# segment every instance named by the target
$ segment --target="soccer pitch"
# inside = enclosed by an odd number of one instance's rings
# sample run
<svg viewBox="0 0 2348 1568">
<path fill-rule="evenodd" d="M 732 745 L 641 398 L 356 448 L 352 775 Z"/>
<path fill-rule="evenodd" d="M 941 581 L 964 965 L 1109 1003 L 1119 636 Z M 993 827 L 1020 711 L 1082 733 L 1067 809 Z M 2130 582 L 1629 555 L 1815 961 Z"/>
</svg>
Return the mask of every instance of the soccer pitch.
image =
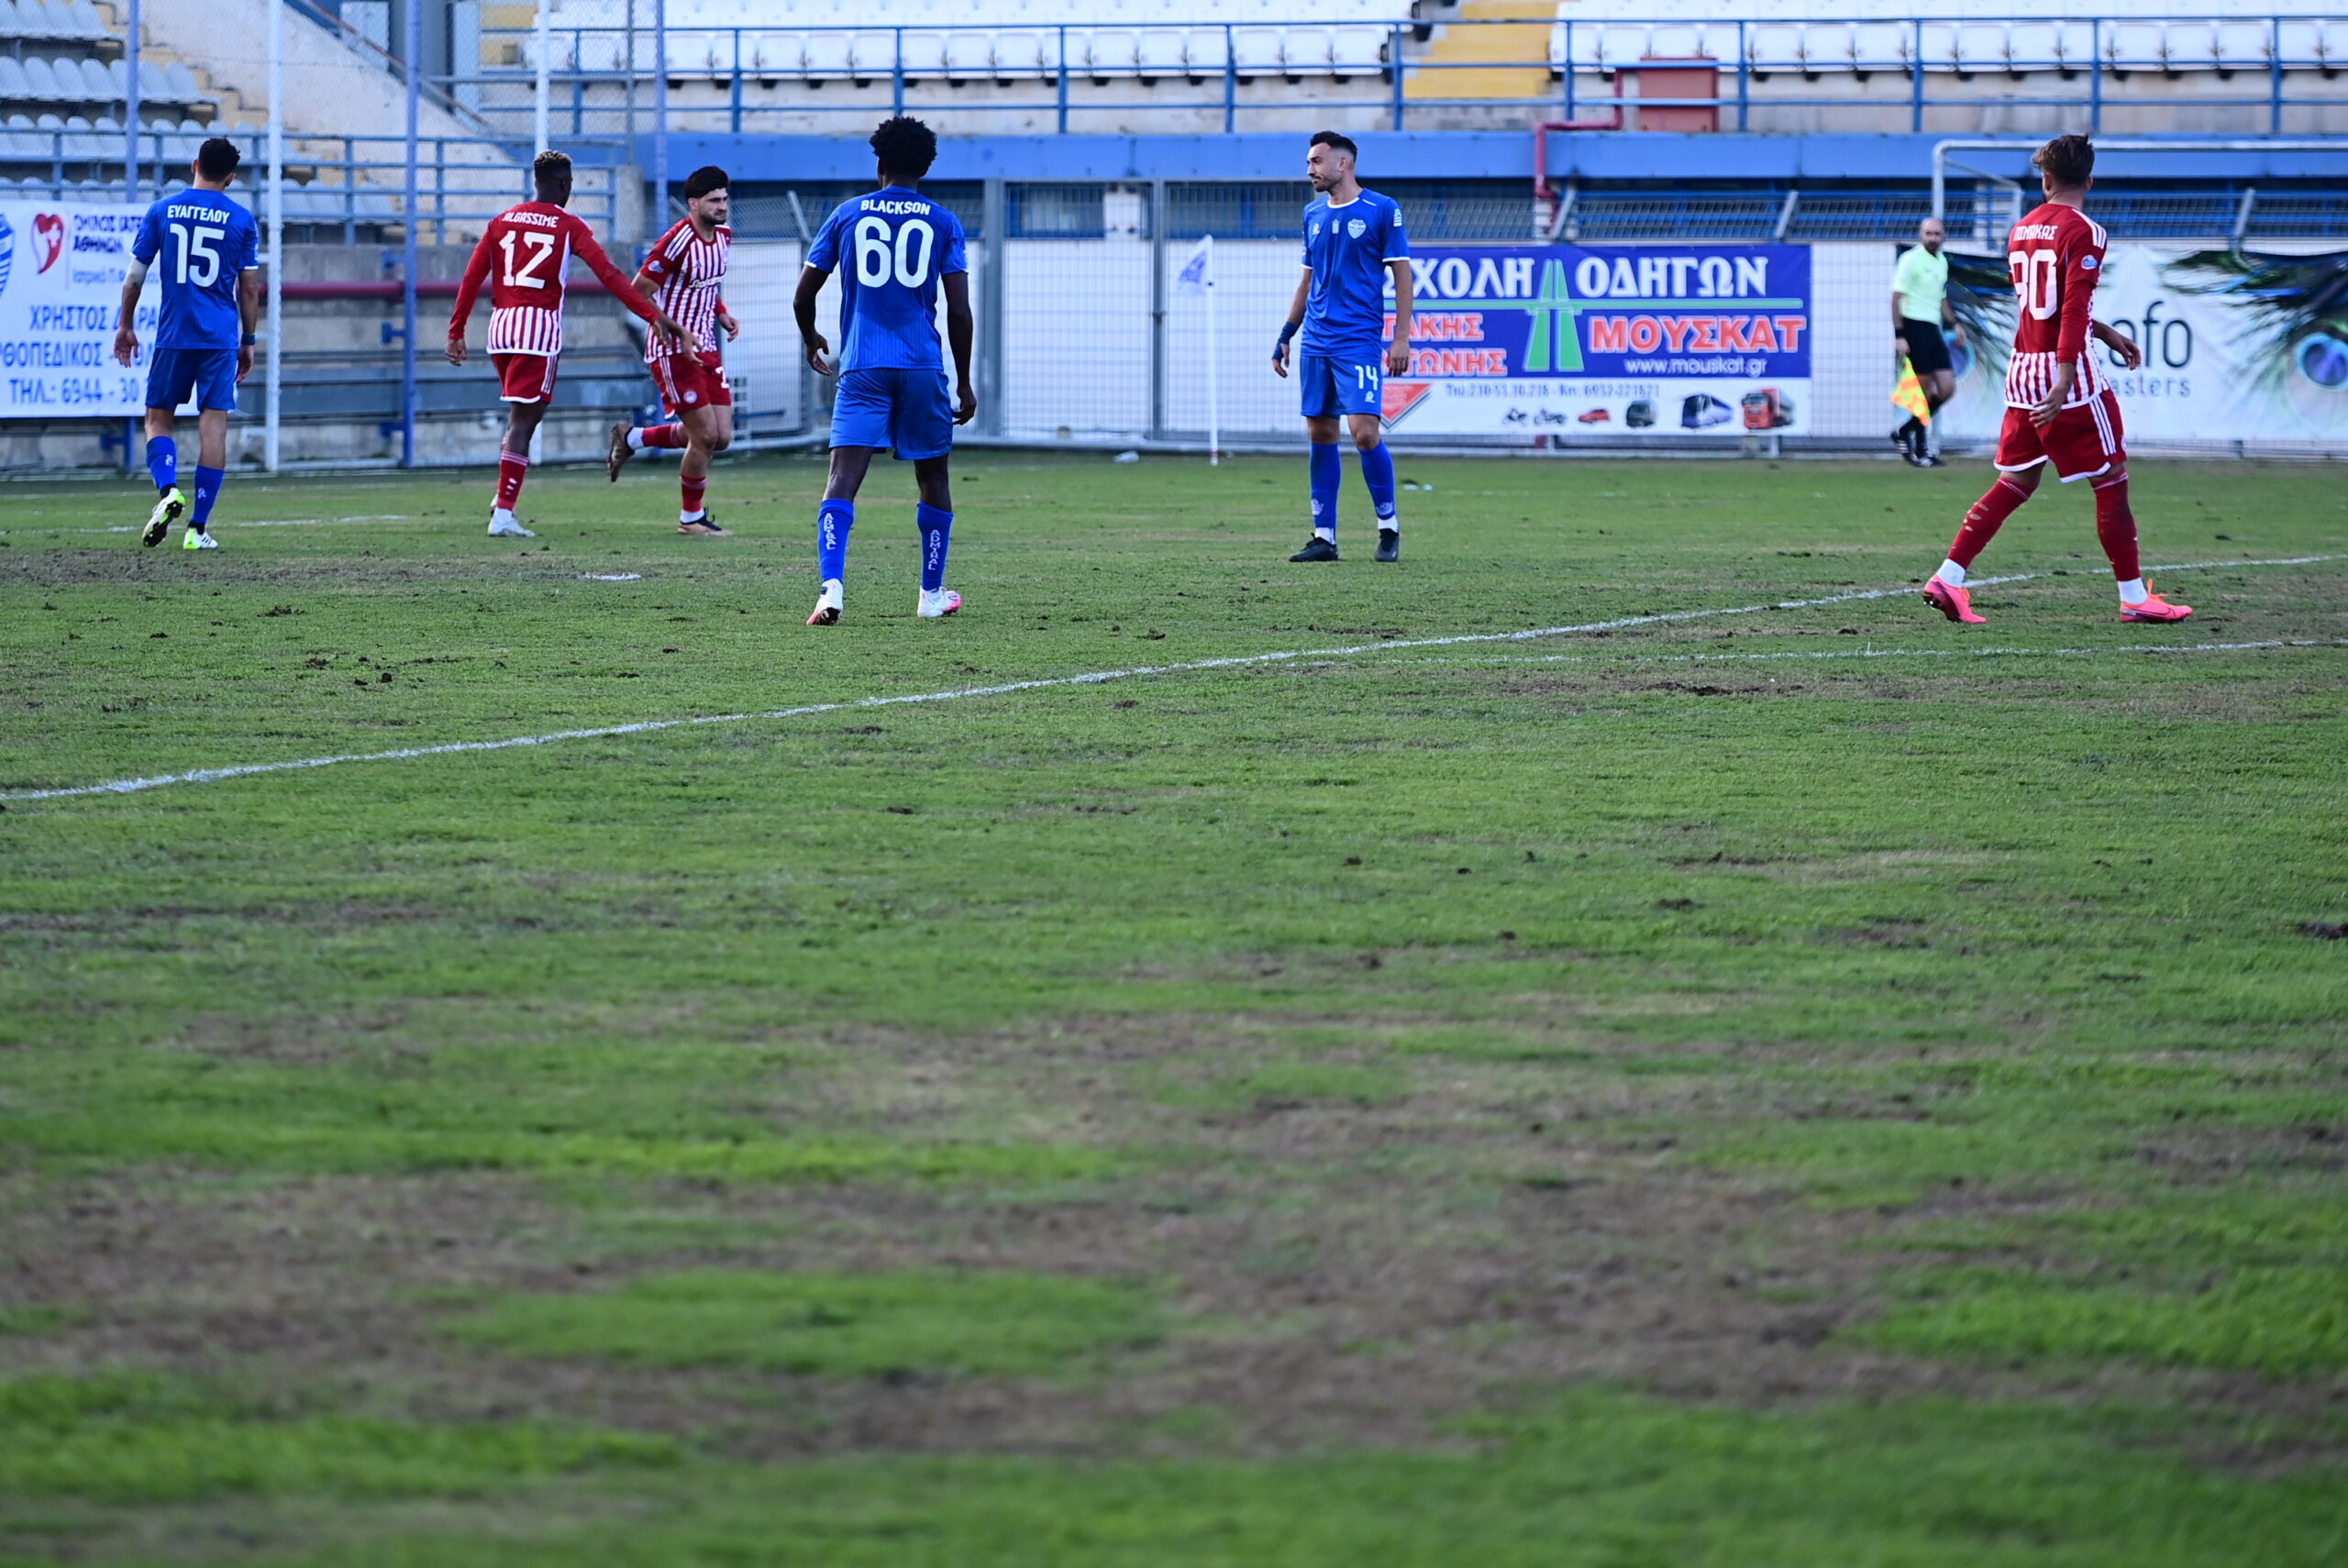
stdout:
<svg viewBox="0 0 2348 1568">
<path fill-rule="evenodd" d="M 811 631 L 815 458 L 722 463 L 710 499 L 736 540 L 677 538 L 670 470 L 538 472 L 524 497 L 537 541 L 486 539 L 483 474 L 229 482 L 211 555 L 138 548 L 143 483 L 10 486 L 0 513 L 0 1562 L 1301 1568 L 2316 1565 L 2348 1553 L 2348 494 L 2332 468 L 2134 463 L 2146 562 L 2191 623 L 2122 626 L 2082 487 L 2046 487 L 1976 567 L 1985 627 L 1951 626 L 1915 599 L 1987 467 L 1401 459 L 1404 561 L 1380 567 L 1350 470 L 1341 564 L 1301 567 L 1303 463 L 979 454 L 957 458 L 956 618 L 917 623 L 911 475 L 876 472 L 858 512 L 844 624 Z M 32 792 L 162 775 L 697 719 L 715 722 L 47 799 Z"/>
</svg>

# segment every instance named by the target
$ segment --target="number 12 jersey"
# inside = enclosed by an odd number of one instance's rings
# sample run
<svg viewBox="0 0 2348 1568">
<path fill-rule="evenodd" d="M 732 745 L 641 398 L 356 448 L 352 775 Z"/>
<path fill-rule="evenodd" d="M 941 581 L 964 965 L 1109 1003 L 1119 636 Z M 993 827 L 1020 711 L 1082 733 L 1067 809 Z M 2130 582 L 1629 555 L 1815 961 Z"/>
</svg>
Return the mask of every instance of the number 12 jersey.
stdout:
<svg viewBox="0 0 2348 1568">
<path fill-rule="evenodd" d="M 649 323 L 656 313 L 607 256 L 584 220 L 561 207 L 534 200 L 510 208 L 489 224 L 469 263 L 452 312 L 450 336 L 463 332 L 483 282 L 490 283 L 493 310 L 487 345 L 489 353 L 554 357 L 561 353 L 566 266 L 573 254 L 585 261 L 608 292 L 624 306 Z"/>
<path fill-rule="evenodd" d="M 955 215 L 914 190 L 892 187 L 845 202 L 827 217 L 805 257 L 808 267 L 838 275 L 841 293 L 840 370 L 894 369 L 943 370 L 945 365 L 935 315 L 939 278 L 968 271 L 965 233 Z"/>
</svg>

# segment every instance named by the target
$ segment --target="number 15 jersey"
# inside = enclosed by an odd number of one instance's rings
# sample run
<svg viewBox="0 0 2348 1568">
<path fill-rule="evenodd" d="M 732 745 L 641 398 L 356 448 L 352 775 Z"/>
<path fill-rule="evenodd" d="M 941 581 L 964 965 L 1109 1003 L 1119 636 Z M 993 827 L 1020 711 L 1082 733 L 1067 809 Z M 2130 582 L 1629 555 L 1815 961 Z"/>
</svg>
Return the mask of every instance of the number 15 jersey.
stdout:
<svg viewBox="0 0 2348 1568">
<path fill-rule="evenodd" d="M 845 202 L 827 217 L 806 255 L 807 267 L 838 274 L 841 291 L 840 371 L 888 369 L 943 370 L 944 361 L 935 313 L 939 278 L 968 271 L 965 234 L 955 215 L 914 190 L 892 187 Z"/>
<path fill-rule="evenodd" d="M 487 344 L 489 353 L 557 357 L 561 353 L 566 266 L 573 254 L 583 259 L 614 299 L 648 323 L 656 313 L 607 256 L 583 219 L 559 206 L 533 200 L 509 209 L 490 222 L 470 259 L 452 313 L 449 336 L 463 334 L 483 282 L 490 282 L 493 309 Z"/>
<path fill-rule="evenodd" d="M 144 264 L 160 260 L 161 307 L 156 348 L 209 350 L 238 348 L 242 334 L 238 297 L 240 272 L 257 268 L 257 226 L 248 210 L 219 193 L 191 188 L 154 202 L 145 215 L 133 244 L 133 259 Z"/>
</svg>

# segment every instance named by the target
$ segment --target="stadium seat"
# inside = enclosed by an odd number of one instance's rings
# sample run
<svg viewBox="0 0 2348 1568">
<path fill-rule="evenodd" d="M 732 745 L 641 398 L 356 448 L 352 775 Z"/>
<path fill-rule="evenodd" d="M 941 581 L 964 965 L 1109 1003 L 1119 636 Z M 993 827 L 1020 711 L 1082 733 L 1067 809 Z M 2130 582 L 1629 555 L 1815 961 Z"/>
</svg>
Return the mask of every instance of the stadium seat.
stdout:
<svg viewBox="0 0 2348 1568">
<path fill-rule="evenodd" d="M 1914 36 L 1912 28 L 1895 23 L 1859 23 L 1853 26 L 1850 50 L 1853 70 L 1863 78 L 1875 72 L 1906 72 L 1911 68 Z"/>
<path fill-rule="evenodd" d="M 1748 65 L 1757 78 L 1766 78 L 1769 74 L 1802 71 L 1805 67 L 1803 29 L 1798 26 L 1773 24 L 1754 27 L 1746 30 L 1746 55 Z"/>
<path fill-rule="evenodd" d="M 1146 86 L 1163 79 L 1185 74 L 1187 68 L 1185 54 L 1187 39 L 1182 30 L 1172 28 L 1146 28 L 1140 31 L 1136 39 L 1137 77 Z"/>
<path fill-rule="evenodd" d="M 922 30 L 906 30 L 883 41 L 902 51 L 902 70 L 908 78 L 930 79 L 944 78 L 949 75 L 946 53 L 948 35 L 941 32 Z"/>
<path fill-rule="evenodd" d="M 1595 29 L 1598 64 L 1602 72 L 1609 73 L 1626 68 L 1634 68 L 1648 52 L 1648 32 L 1645 27 L 1609 26 Z"/>
<path fill-rule="evenodd" d="M 1098 84 L 1104 84 L 1115 77 L 1133 74 L 1137 65 L 1137 38 L 1132 31 L 1120 28 L 1087 28 L 1080 33 L 1071 28 L 1068 36 L 1070 58 Z"/>
<path fill-rule="evenodd" d="M 1326 75 L 1331 68 L 1331 37 L 1328 29 L 1317 28 L 1291 28 L 1283 29 L 1281 39 L 1281 59 L 1285 79 L 1293 84 L 1309 76 Z"/>
<path fill-rule="evenodd" d="M 0 0 L 0 39 L 23 39 L 28 36 L 20 14 L 17 10 L 14 0 Z"/>
<path fill-rule="evenodd" d="M 1954 72 L 1959 70 L 1957 49 L 1957 28 L 1953 24 L 1934 21 L 1912 31 L 1921 34 L 1918 64 L 1928 72 Z"/>
<path fill-rule="evenodd" d="M 205 95 L 196 83 L 189 67 L 183 62 L 172 61 L 166 68 L 167 92 L 162 101 L 189 104 L 205 102 Z"/>
<path fill-rule="evenodd" d="M 33 101 L 37 96 L 30 86 L 24 66 L 14 57 L 0 55 L 0 101 L 12 102 Z"/>
<path fill-rule="evenodd" d="M 1210 75 L 1220 75 L 1224 72 L 1228 54 L 1227 36 L 1222 28 L 1202 27 L 1193 28 L 1185 39 L 1185 58 L 1190 82 L 1199 83 Z"/>
<path fill-rule="evenodd" d="M 2218 34 L 2215 24 L 2200 21 L 2171 21 L 2164 27 L 2163 55 L 2165 68 L 2171 75 L 2191 71 L 2214 70 L 2217 66 Z"/>
<path fill-rule="evenodd" d="M 1056 74 L 1058 64 L 1058 33 L 1028 29 L 1013 29 L 995 33 L 991 44 L 991 61 L 995 80 L 1003 85 L 1024 80 L 1034 80 Z"/>
<path fill-rule="evenodd" d="M 1671 60 L 1719 58 L 1709 53 L 1704 28 L 1698 27 L 1675 26 L 1651 28 L 1648 43 L 1650 58 Z"/>
<path fill-rule="evenodd" d="M 967 83 L 991 79 L 994 67 L 994 36 L 991 32 L 959 31 L 944 35 L 942 40 L 943 75 L 949 83 L 958 86 Z"/>
<path fill-rule="evenodd" d="M 1331 52 L 1332 74 L 1340 79 L 1381 74 L 1390 37 L 1384 28 L 1357 24 L 1336 28 L 1332 31 Z"/>
<path fill-rule="evenodd" d="M 2265 71 L 2269 68 L 2274 42 L 2274 30 L 2266 22 L 2243 20 L 2220 23 L 2216 28 L 2216 56 L 2218 68 L 2222 73 L 2236 71 Z"/>
<path fill-rule="evenodd" d="M 792 33 L 762 33 L 745 40 L 743 68 L 746 72 L 770 82 L 781 77 L 799 75 L 804 67 L 806 40 L 803 35 Z"/>
<path fill-rule="evenodd" d="M 109 38 L 109 31 L 92 0 L 72 0 L 71 10 L 71 31 L 69 36 L 94 42 Z M 57 8 L 52 2 L 52 17 Z"/>
<path fill-rule="evenodd" d="M 589 32 L 579 35 L 577 70 L 591 73 L 616 73 L 625 70 L 626 55 L 625 39 L 612 34 Z"/>
<path fill-rule="evenodd" d="M 22 61 L 22 71 L 26 84 L 23 97 L 31 102 L 57 102 L 61 96 L 56 76 L 49 61 L 39 56 L 28 56 Z"/>
<path fill-rule="evenodd" d="M 1277 72 L 1281 67 L 1281 35 L 1279 28 L 1258 27 L 1234 28 L 1232 36 L 1235 72 L 1243 79 Z"/>
<path fill-rule="evenodd" d="M 2166 62 L 2163 29 L 2158 24 L 2121 22 L 2103 29 L 2106 67 L 2119 73 L 2164 70 Z"/>
<path fill-rule="evenodd" d="M 896 44 L 893 33 L 865 32 L 850 35 L 847 54 L 848 78 L 856 83 L 892 78 L 896 69 Z M 815 36 L 811 34 L 810 50 L 812 56 Z"/>
<path fill-rule="evenodd" d="M 2322 24 L 2311 18 L 2284 19 L 2278 29 L 2277 48 L 2280 57 L 2287 67 L 2299 68 L 2320 66 L 2323 63 L 2322 42 Z"/>
<path fill-rule="evenodd" d="M 2009 69 L 2010 57 L 2008 28 L 2002 23 L 1963 23 L 1955 28 L 1955 47 L 1958 73 L 1963 76 L 1989 72 L 2002 72 Z"/>
</svg>

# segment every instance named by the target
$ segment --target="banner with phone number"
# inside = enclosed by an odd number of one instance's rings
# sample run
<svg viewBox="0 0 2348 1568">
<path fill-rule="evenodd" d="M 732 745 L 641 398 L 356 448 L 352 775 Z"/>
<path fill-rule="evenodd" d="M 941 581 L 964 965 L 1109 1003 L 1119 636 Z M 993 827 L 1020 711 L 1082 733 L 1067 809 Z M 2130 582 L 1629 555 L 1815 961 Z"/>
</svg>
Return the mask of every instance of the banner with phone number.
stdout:
<svg viewBox="0 0 2348 1568">
<path fill-rule="evenodd" d="M 1517 436 L 1545 446 L 1553 436 L 1739 436 L 1753 433 L 1804 434 L 1810 427 L 1811 357 L 1811 254 L 1807 247 L 1774 245 L 1488 246 L 1417 247 L 1412 259 L 1415 300 L 1410 370 L 1386 381 L 1384 412 L 1388 426 L 1411 435 Z"/>
<path fill-rule="evenodd" d="M 151 276 L 138 312 L 138 353 L 127 370 L 114 359 L 113 346 L 120 294 L 144 207 L 127 204 L 78 204 L 0 201 L 0 418 L 135 416 L 143 412 L 147 370 L 156 329 L 157 296 Z"/>
</svg>

